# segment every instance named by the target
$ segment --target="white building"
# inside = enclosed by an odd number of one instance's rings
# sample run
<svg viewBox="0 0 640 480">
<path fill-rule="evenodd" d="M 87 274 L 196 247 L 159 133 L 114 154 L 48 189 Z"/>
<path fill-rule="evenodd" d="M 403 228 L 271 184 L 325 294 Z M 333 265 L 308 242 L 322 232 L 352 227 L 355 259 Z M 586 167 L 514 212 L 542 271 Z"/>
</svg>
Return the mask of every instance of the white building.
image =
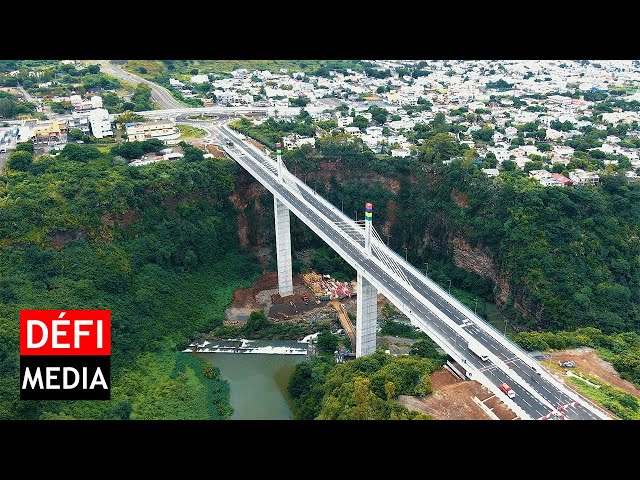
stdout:
<svg viewBox="0 0 640 480">
<path fill-rule="evenodd" d="M 107 110 L 102 108 L 97 108 L 90 111 L 89 116 L 89 120 L 93 136 L 99 139 L 103 138 L 107 136 L 113 136 L 113 132 L 111 128 L 111 123 L 109 118 L 109 114 Z"/>
<path fill-rule="evenodd" d="M 594 172 L 588 172 L 580 169 L 576 169 L 575 171 L 569 173 L 569 178 L 573 181 L 575 185 L 596 185 L 599 183 L 600 179 L 599 175 Z"/>
<path fill-rule="evenodd" d="M 556 186 L 560 187 L 564 186 L 561 182 L 556 179 L 552 177 L 548 178 L 541 178 L 539 181 L 541 185 L 546 187 L 549 186 Z"/>
<path fill-rule="evenodd" d="M 563 136 L 562 132 L 549 128 L 547 129 L 546 130 L 546 137 L 544 137 L 548 140 L 555 141 L 561 139 Z"/>
<path fill-rule="evenodd" d="M 197 74 L 199 75 L 195 75 L 191 76 L 190 82 L 194 84 L 201 84 L 209 82 L 209 80 L 208 75 L 204 74 Z"/>
<path fill-rule="evenodd" d="M 302 137 L 294 133 L 283 138 L 283 144 L 284 148 L 289 149 L 295 148 L 307 144 L 313 147 L 315 146 L 315 138 L 311 137 Z"/>
<path fill-rule="evenodd" d="M 391 156 L 396 157 L 400 157 L 402 158 L 410 156 L 410 152 L 409 148 L 397 148 L 391 150 Z"/>
<path fill-rule="evenodd" d="M 510 126 L 510 127 L 505 128 L 505 134 L 508 140 L 509 139 L 510 140 L 518 136 L 518 129 Z"/>
<path fill-rule="evenodd" d="M 552 178 L 551 173 L 546 170 L 540 169 L 542 170 L 533 170 L 529 171 L 529 176 L 538 180 L 540 180 L 546 178 Z"/>
<path fill-rule="evenodd" d="M 125 125 L 126 133 L 129 141 L 143 141 L 152 138 L 156 138 L 168 145 L 177 143 L 180 136 L 180 132 L 176 127 L 174 122 L 170 120 L 156 120 L 158 121 L 142 122 L 132 122 Z"/>
<path fill-rule="evenodd" d="M 482 170 L 487 176 L 491 177 L 495 177 L 499 176 L 499 170 L 495 168 L 483 168 Z"/>
</svg>

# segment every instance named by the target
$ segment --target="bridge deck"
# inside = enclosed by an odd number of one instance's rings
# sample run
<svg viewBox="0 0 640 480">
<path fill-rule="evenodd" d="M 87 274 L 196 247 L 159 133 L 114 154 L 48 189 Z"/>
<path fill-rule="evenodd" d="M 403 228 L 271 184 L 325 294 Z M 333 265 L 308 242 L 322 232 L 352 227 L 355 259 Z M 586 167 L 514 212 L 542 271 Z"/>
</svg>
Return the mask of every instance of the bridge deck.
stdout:
<svg viewBox="0 0 640 480">
<path fill-rule="evenodd" d="M 233 148 L 225 147 L 226 152 L 277 197 L 308 226 L 322 238 L 353 267 L 359 271 L 382 293 L 458 362 L 467 365 L 474 378 L 498 395 L 523 418 L 542 418 L 562 406 L 578 401 L 577 405 L 562 411 L 567 419 L 590 419 L 607 418 L 604 414 L 575 393 L 563 386 L 522 350 L 489 326 L 484 321 L 393 252 L 377 244 L 370 256 L 365 253 L 363 231 L 359 226 L 289 173 L 285 173 L 285 182 L 278 180 L 275 162 L 251 145 L 245 144 L 228 127 L 217 127 L 219 134 L 232 142 Z M 485 363 L 467 349 L 469 338 L 474 338 L 490 351 L 490 359 Z M 508 399 L 497 387 L 502 383 L 508 383 L 517 395 L 514 399 Z M 531 368 L 536 368 L 540 375 Z"/>
</svg>

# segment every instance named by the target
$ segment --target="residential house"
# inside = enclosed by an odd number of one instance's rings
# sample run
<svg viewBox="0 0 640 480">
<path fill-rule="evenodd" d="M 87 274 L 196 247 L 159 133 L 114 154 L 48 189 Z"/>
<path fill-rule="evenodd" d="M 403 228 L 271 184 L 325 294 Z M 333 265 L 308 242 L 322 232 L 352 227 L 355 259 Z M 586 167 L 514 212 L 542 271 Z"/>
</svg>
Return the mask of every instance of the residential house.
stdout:
<svg viewBox="0 0 640 480">
<path fill-rule="evenodd" d="M 499 176 L 500 171 L 496 168 L 483 168 L 481 169 L 487 176 L 491 177 L 495 177 Z"/>
<path fill-rule="evenodd" d="M 596 185 L 599 183 L 600 179 L 599 175 L 594 172 L 588 172 L 581 169 L 577 169 L 574 171 L 569 173 L 569 178 L 573 181 L 575 185 Z"/>
<path fill-rule="evenodd" d="M 391 156 L 396 157 L 406 157 L 410 156 L 410 152 L 411 153 L 409 148 L 396 148 L 391 150 Z"/>
<path fill-rule="evenodd" d="M 74 112 L 71 118 L 68 119 L 67 124 L 69 131 L 74 130 L 79 130 L 86 134 L 90 134 L 90 124 L 88 116 L 85 113 L 84 115 Z"/>
<path fill-rule="evenodd" d="M 204 74 L 200 74 L 196 75 L 192 75 L 189 81 L 193 84 L 201 84 L 209 82 L 209 78 L 208 75 Z"/>
<path fill-rule="evenodd" d="M 541 178 L 539 181 L 541 185 L 546 187 L 549 186 L 556 186 L 560 187 L 564 186 L 564 184 L 556 179 L 552 177 L 548 178 Z"/>
<path fill-rule="evenodd" d="M 570 186 L 574 183 L 573 182 L 572 180 L 559 173 L 552 173 L 551 176 L 562 184 L 562 186 Z"/>
<path fill-rule="evenodd" d="M 529 171 L 529 176 L 538 180 L 540 180 L 544 178 L 552 178 L 551 173 L 546 170 L 542 169 L 538 170 L 533 170 Z"/>
</svg>

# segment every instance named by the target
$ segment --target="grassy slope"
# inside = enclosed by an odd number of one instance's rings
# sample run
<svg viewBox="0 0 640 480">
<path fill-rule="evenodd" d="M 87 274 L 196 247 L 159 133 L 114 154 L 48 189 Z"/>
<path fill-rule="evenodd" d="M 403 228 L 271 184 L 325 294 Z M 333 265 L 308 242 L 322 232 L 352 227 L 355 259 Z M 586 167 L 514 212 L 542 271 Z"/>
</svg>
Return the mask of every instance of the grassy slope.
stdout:
<svg viewBox="0 0 640 480">
<path fill-rule="evenodd" d="M 202 138 L 206 136 L 206 131 L 199 128 L 189 125 L 181 124 L 176 125 L 180 131 L 183 138 Z"/>
</svg>

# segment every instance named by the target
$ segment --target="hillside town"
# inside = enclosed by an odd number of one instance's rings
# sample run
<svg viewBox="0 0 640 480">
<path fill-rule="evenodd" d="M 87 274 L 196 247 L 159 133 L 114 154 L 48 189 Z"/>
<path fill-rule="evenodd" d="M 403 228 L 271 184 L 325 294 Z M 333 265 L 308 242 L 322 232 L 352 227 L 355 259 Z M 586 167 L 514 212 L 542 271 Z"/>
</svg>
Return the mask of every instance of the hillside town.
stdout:
<svg viewBox="0 0 640 480">
<path fill-rule="evenodd" d="M 490 177 L 499 176 L 503 170 L 523 170 L 543 186 L 596 185 L 601 174 L 615 171 L 636 182 L 640 168 L 639 146 L 640 92 L 636 91 L 640 77 L 638 61 L 527 61 L 372 61 L 354 62 L 358 67 L 323 71 L 318 75 L 282 68 L 276 71 L 239 68 L 225 74 L 200 71 L 195 75 L 182 74 L 168 78 L 168 87 L 176 97 L 198 102 L 202 106 L 267 107 L 268 118 L 296 122 L 302 110 L 314 123 L 313 135 L 288 134 L 282 139 L 285 150 L 293 150 L 306 145 L 313 147 L 320 136 L 342 132 L 358 139 L 375 154 L 393 158 L 417 156 L 430 161 L 446 163 L 463 157 L 475 162 Z M 108 88 L 86 88 L 82 95 L 72 89 L 67 96 L 49 94 L 60 90 L 60 80 L 41 81 L 42 70 L 8 71 L 3 78 L 26 77 L 33 80 L 28 98 L 35 106 L 35 115 L 23 115 L 21 125 L 7 125 L 0 133 L 0 149 L 11 149 L 11 139 L 46 144 L 55 149 L 70 141 L 140 141 L 156 137 L 168 145 L 178 143 L 180 135 L 173 118 L 116 122 L 117 110 L 133 105 L 130 97 L 114 100 L 116 90 Z M 424 127 L 436 121 L 445 122 L 452 127 L 446 133 L 450 138 L 423 136 Z M 64 61 L 65 72 L 88 68 L 82 62 Z M 51 110 L 56 104 L 69 108 L 60 115 Z M 268 119 L 256 118 L 253 123 L 259 125 Z M 16 91 L 10 87 L 1 87 L 5 91 Z"/>
</svg>

